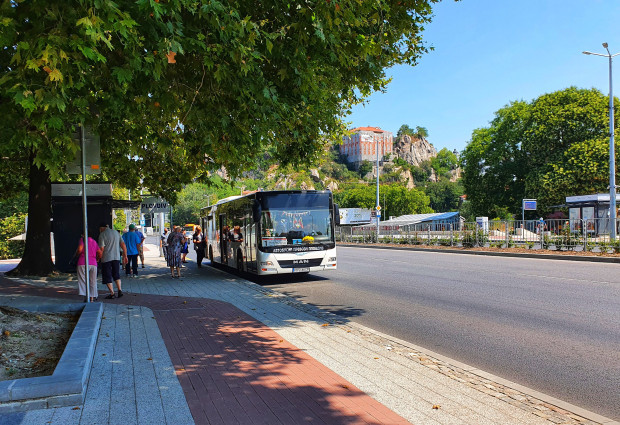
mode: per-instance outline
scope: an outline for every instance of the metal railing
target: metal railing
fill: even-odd
[[[465,222],[454,224],[431,224],[427,223],[404,225],[380,226],[378,236],[376,226],[342,226],[336,228],[336,240],[349,243],[387,243],[413,245],[461,247],[483,247],[540,249],[560,251],[587,251],[605,253],[620,253],[620,240],[610,241],[611,220],[604,218],[598,219],[576,220],[554,219],[541,222],[537,220],[490,221],[485,223]],[[620,220],[616,220],[616,230],[620,224]]]

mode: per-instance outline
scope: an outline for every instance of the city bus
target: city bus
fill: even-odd
[[[195,232],[195,227],[198,225],[196,224],[185,224],[183,227],[183,234],[191,239],[192,234]]]
[[[260,191],[242,196],[232,196],[202,209],[201,221],[207,240],[205,255],[214,266],[222,265],[244,272],[260,275],[267,275],[293,273],[305,273],[337,269],[337,262],[334,229],[339,220],[338,207],[333,204],[331,191],[297,190],[286,191]]]

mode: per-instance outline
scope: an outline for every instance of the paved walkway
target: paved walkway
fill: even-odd
[[[104,423],[290,424],[454,424],[588,424],[592,422],[492,381],[459,369],[400,342],[348,323],[255,284],[209,267],[197,268],[189,262],[183,280],[172,279],[153,246],[147,257],[147,269],[141,269],[139,278],[123,280],[126,297],[107,302],[84,406],[0,416],[0,423],[20,424],[31,423]],[[13,280],[0,279],[0,291],[18,299],[33,296],[78,299],[75,281]]]

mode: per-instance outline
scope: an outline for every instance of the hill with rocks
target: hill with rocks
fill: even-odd
[[[394,143],[394,154],[399,158],[407,162],[408,164],[419,167],[423,162],[428,161],[437,156],[437,151],[435,148],[426,138],[407,135],[401,135]]]

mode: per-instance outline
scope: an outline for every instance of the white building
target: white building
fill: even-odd
[[[376,161],[377,147],[379,150],[379,158],[381,161],[384,156],[393,152],[393,136],[391,132],[383,130],[377,127],[359,127],[351,130],[352,134],[343,138],[343,144],[341,148],[341,153],[346,156],[348,162],[359,166],[362,162],[366,160],[371,162]]]

